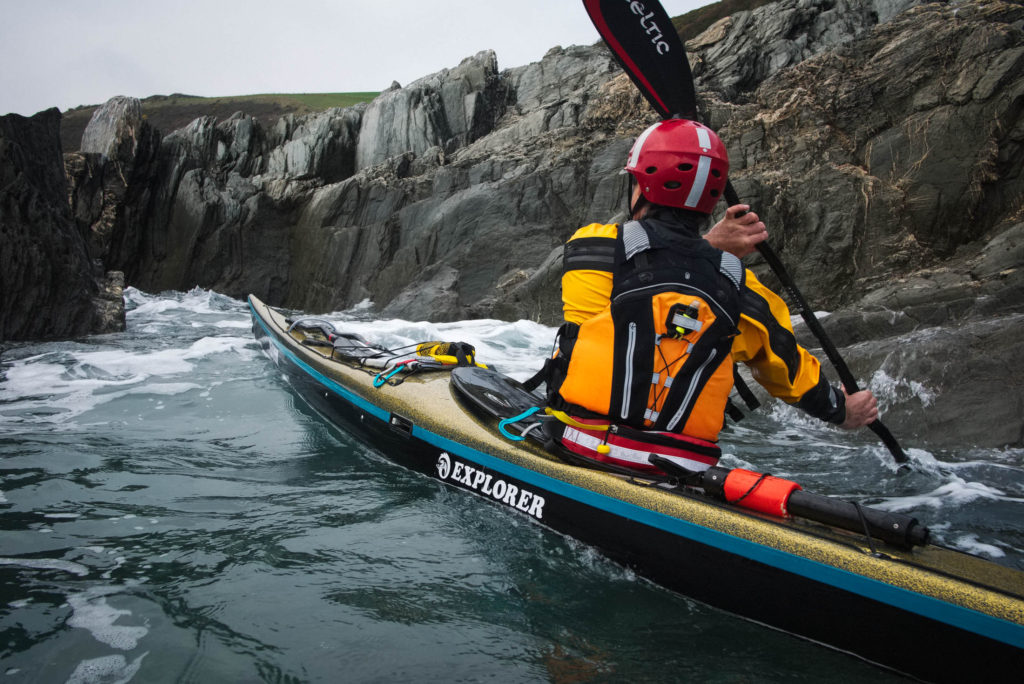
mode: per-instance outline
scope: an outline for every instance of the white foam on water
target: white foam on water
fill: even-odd
[[[253,348],[251,337],[204,337],[193,343],[185,352],[182,358],[188,361],[197,360],[224,353],[235,353],[248,360],[257,358],[257,351]]]
[[[887,408],[899,404],[903,404],[913,399],[919,400],[922,406],[927,407],[934,403],[937,393],[922,382],[905,378],[891,376],[883,370],[876,370],[867,382],[862,378],[857,378],[858,385],[863,389],[871,390],[878,400],[882,419]],[[771,399],[768,404],[771,416],[785,424],[798,425],[803,429],[821,429],[825,424],[800,410],[781,401]]]
[[[20,567],[34,569],[56,570],[72,574],[82,577],[89,575],[89,569],[85,566],[69,561],[58,559],[30,558],[0,557],[0,565]]]
[[[0,384],[0,402],[17,403],[17,414],[8,413],[6,417],[14,418],[18,422],[58,423],[67,421],[110,401],[134,394],[173,396],[207,388],[194,382],[169,382],[182,376],[192,376],[196,363],[219,354],[237,354],[247,361],[255,359],[258,353],[247,337],[203,337],[186,347],[133,353],[120,350],[108,350],[84,352],[53,352],[13,362],[6,369],[6,381]],[[0,409],[0,418],[5,418],[5,412]]]
[[[921,471],[947,478],[959,471],[967,472],[968,476],[980,469],[1006,471],[1013,474],[1022,473],[1020,464],[1024,462],[1022,450],[1010,448],[999,450],[968,450],[956,452],[956,457],[975,456],[975,460],[941,460],[929,451],[917,448],[904,449],[911,464]],[[886,450],[879,449],[880,460],[892,462]],[[1001,500],[1008,501],[1023,501],[1005,495]],[[1001,456],[1006,462],[1000,462]]]
[[[251,329],[252,324],[251,320],[224,319],[214,322],[213,325],[218,328],[239,329],[247,330]],[[193,323],[193,327],[200,327],[201,324]]]
[[[187,293],[171,292],[149,295],[132,288],[126,288],[125,292],[127,328],[129,333],[152,335],[172,335],[179,338],[184,331],[206,330],[211,329],[237,331],[250,329],[251,321],[245,303],[207,290],[195,288]]]
[[[140,669],[142,661],[149,652],[145,652],[129,664],[123,655],[111,655],[80,662],[67,680],[67,684],[125,684],[133,679]]]
[[[742,458],[738,454],[726,452],[723,452],[720,463],[723,467],[747,469],[756,471],[758,466]]]
[[[926,407],[932,404],[937,396],[935,392],[919,381],[902,378],[895,378],[880,369],[874,372],[867,386],[882,403],[901,403],[913,397],[919,399],[922,405]]]
[[[126,317],[130,318],[157,319],[168,313],[174,314],[170,318],[179,318],[183,312],[201,315],[211,314],[223,315],[226,309],[235,307],[242,308],[245,304],[211,291],[196,287],[186,293],[176,292],[167,292],[151,295],[140,291],[133,287],[127,287],[124,292],[126,304]]]
[[[352,311],[367,311],[372,310],[375,306],[374,302],[367,298],[364,298],[363,300],[349,310]]]
[[[926,507],[936,509],[947,507],[961,507],[980,500],[1015,502],[1024,503],[1024,499],[1009,497],[1003,491],[979,482],[970,482],[953,475],[951,480],[928,492],[916,495],[887,498],[872,506],[894,512],[903,512]]]
[[[976,534],[972,533],[968,533],[954,538],[950,541],[950,545],[957,549],[976,555],[984,555],[994,558],[1001,558],[1006,556],[1005,552],[997,546],[982,542],[978,538]]]
[[[800,437],[800,441],[806,444],[815,437],[819,438],[818,444],[831,448],[841,443],[841,439],[836,438],[843,433],[839,428],[813,417],[801,410],[780,400],[769,398],[758,411],[762,415],[778,425],[778,431],[774,433],[761,432],[760,436],[770,443],[777,443],[781,446],[791,446],[790,438],[795,434]]]
[[[90,589],[83,593],[69,596],[67,600],[74,613],[65,621],[68,626],[87,630],[96,640],[117,649],[127,651],[135,649],[139,642],[149,631],[146,627],[114,624],[119,618],[132,615],[131,611],[114,608],[107,603],[106,598],[109,594],[118,593],[119,589],[108,587],[99,587]]]

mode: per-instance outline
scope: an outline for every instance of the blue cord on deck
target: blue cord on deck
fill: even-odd
[[[383,371],[375,377],[373,384],[376,388],[383,386],[389,379],[403,369],[404,365],[397,365],[389,372]]]
[[[537,407],[533,407],[516,416],[501,420],[498,425],[500,433],[507,438],[514,441],[523,441],[525,438],[521,436],[512,434],[505,429],[506,426],[527,418],[539,411],[542,408],[538,406]]]

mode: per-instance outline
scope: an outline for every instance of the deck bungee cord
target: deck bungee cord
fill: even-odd
[[[462,342],[447,342],[437,341],[417,342],[395,348],[388,348],[378,344],[373,344],[358,334],[338,330],[333,323],[318,317],[303,317],[295,319],[286,319],[288,333],[298,332],[306,335],[300,343],[306,346],[330,349],[329,359],[346,363],[375,374],[373,385],[378,388],[401,383],[409,375],[424,370],[448,370],[461,366],[477,365],[474,346]]]

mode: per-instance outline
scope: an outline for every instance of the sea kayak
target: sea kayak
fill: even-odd
[[[862,529],[831,520],[829,510],[815,520],[792,514],[780,517],[730,504],[679,477],[650,478],[583,467],[565,460],[538,441],[517,435],[521,408],[535,398],[513,380],[478,364],[467,344],[431,342],[398,352],[382,349],[323,320],[288,316],[249,296],[254,335],[270,359],[286,374],[293,389],[328,422],[362,438],[391,460],[583,541],[654,582],[720,609],[846,652],[874,663],[930,681],[964,681],[969,677],[1018,676],[1024,669],[1024,573],[972,555],[927,542],[927,531],[912,522],[897,535],[876,534],[869,523],[885,527],[889,518],[874,519],[854,504],[834,502],[855,507]],[[809,516],[816,516],[818,497],[807,495]]]

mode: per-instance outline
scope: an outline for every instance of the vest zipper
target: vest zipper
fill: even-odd
[[[630,322],[628,330],[628,337],[625,364],[625,375],[623,391],[623,397],[620,415],[623,420],[628,419],[630,401],[631,399],[631,387],[633,375],[633,361],[635,353],[637,330],[637,326],[635,322]]]
[[[692,400],[704,369],[708,366],[717,355],[717,349],[712,349],[706,360],[697,369],[692,378],[686,394],[679,408],[671,420],[666,426],[667,431],[674,431],[676,426],[686,412]]]

